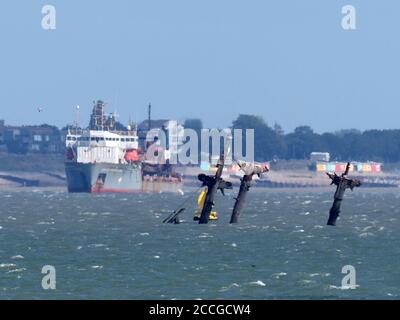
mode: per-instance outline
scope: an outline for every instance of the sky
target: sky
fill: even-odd
[[[400,0],[240,0],[117,0],[113,1],[93,0],[49,0],[43,1],[5,0],[0,2],[0,119],[5,119],[6,124],[54,124],[60,127],[74,121],[76,105],[80,105],[80,120],[83,125],[88,123],[93,100],[101,99],[107,102],[109,112],[118,112],[120,122],[141,121],[147,117],[147,104],[152,102],[154,118],[167,118],[182,121],[186,118],[202,118],[205,127],[227,127],[240,113],[261,115],[270,126],[278,122],[287,133],[301,125],[309,125],[317,132],[333,131],[346,128],[371,129],[400,128],[400,18]],[[353,5],[356,10],[356,30],[344,30],[341,25],[343,5]],[[56,8],[56,30],[42,29],[42,7],[49,4]]]

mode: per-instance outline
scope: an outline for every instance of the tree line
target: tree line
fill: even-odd
[[[255,161],[269,161],[275,159],[308,159],[311,152],[329,152],[333,161],[371,161],[391,163],[400,162],[400,129],[390,130],[370,130],[362,131],[355,129],[350,129],[342,130],[331,133],[316,133],[310,126],[300,126],[296,128],[290,133],[285,133],[279,124],[269,125],[261,116],[241,114],[232,122],[231,129],[254,129],[255,149]],[[200,119],[189,119],[185,121],[184,127],[200,130],[202,127],[202,123]]]
[[[311,152],[329,152],[333,161],[372,161],[388,163],[400,162],[400,129],[386,130],[370,130],[362,131],[355,129],[340,130],[332,133],[316,133],[310,126],[299,126],[289,133],[285,133],[279,124],[270,125],[260,116],[245,114],[241,114],[232,122],[231,129],[254,129],[255,139],[255,161],[270,161],[274,159],[308,159]],[[32,137],[28,127],[22,127],[20,136],[15,137],[4,134],[3,143],[7,145],[9,153],[25,153],[29,150],[28,145]],[[61,145],[56,150],[63,152],[64,141],[61,141],[61,133],[58,128],[48,125],[44,125],[40,127],[49,127],[52,132],[50,142]],[[187,119],[184,123],[184,127],[193,129],[200,134],[203,125],[201,119]],[[115,123],[116,130],[128,130],[120,123]],[[49,142],[43,141],[42,144],[48,144]],[[66,127],[60,130],[67,130]]]

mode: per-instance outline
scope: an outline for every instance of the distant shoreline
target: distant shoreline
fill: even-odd
[[[32,154],[24,156],[20,155],[12,155],[0,152],[0,191],[32,192],[32,190],[39,190],[61,192],[67,192],[66,179],[64,165],[64,155],[46,155]],[[254,187],[251,188],[252,192],[264,192],[262,190],[278,192],[288,190],[291,192],[303,192],[303,190],[315,192],[323,192],[333,190],[329,185],[330,181],[323,172],[310,171],[308,168],[309,160],[286,160],[276,163],[271,167],[271,171],[264,175],[263,179],[259,181],[254,181]],[[349,177],[356,177],[362,181],[364,185],[360,190],[381,190],[386,189],[385,192],[393,192],[397,191],[400,185],[400,171],[394,170],[371,174],[350,174]],[[195,166],[188,166],[186,167],[178,167],[177,170],[183,177],[184,185],[182,189],[185,193],[197,189],[201,186],[196,176],[200,173],[205,173]],[[232,173],[227,179],[233,182],[235,189],[239,187],[240,177]]]
[[[272,193],[332,193],[336,190],[333,186],[320,187],[290,188],[281,188],[259,187],[255,185],[250,192],[253,193],[261,193],[265,192]],[[0,185],[0,193],[6,192],[19,193],[49,192],[68,193],[67,187],[30,187],[12,186],[8,186]],[[386,188],[382,187],[378,188],[366,187],[360,187],[354,192],[359,193],[366,193],[370,194],[379,193],[396,193],[400,194],[400,188]],[[196,192],[200,187],[186,187],[186,186],[182,188],[183,193],[189,193]],[[238,189],[235,185],[233,191],[226,191],[226,193],[236,193]],[[176,195],[176,193],[171,193],[171,195]],[[137,193],[127,193],[134,195]],[[99,194],[91,194],[95,196]]]

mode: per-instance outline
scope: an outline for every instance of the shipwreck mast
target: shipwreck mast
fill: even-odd
[[[333,184],[337,186],[336,191],[334,195],[334,201],[329,213],[329,217],[327,225],[334,226],[336,225],[336,221],[340,214],[341,204],[344,197],[345,190],[349,188],[353,191],[354,187],[361,187],[361,181],[355,179],[353,180],[347,178],[350,168],[351,164],[348,162],[344,173],[340,177],[336,173],[330,174],[332,173],[327,173],[328,177],[332,180],[331,185]]]

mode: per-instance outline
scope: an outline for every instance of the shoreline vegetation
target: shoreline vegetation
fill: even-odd
[[[64,155],[58,154],[33,154],[21,155],[4,153],[0,153],[0,191],[32,191],[30,190],[66,191],[66,180],[64,168]],[[330,191],[329,180],[324,172],[315,172],[309,170],[310,161],[306,160],[279,160],[271,165],[271,171],[260,180],[254,182],[254,190],[264,190],[268,189],[285,190],[284,189],[301,191],[302,189],[307,190],[321,191],[325,189]],[[365,182],[363,190],[374,188],[396,190],[400,185],[400,171],[397,165],[394,164],[390,166],[385,165],[383,172],[371,174],[355,174],[350,176],[355,176]],[[198,187],[199,183],[197,179],[197,175],[202,172],[198,167],[189,166],[176,169],[183,175],[184,184],[182,188],[183,192],[189,192]],[[233,183],[235,187],[239,185],[240,181],[239,176],[226,176]]]
[[[333,133],[316,133],[310,126],[299,126],[289,133],[285,133],[279,124],[269,125],[262,116],[246,114],[240,114],[232,123],[232,129],[254,129],[254,142],[257,147],[254,151],[254,159],[258,162],[270,161],[271,169],[262,179],[254,184],[254,188],[324,188],[329,182],[324,172],[310,171],[311,163],[308,159],[311,152],[328,152],[332,161],[346,162],[350,160],[361,162],[375,161],[383,164],[383,171],[374,173],[351,173],[350,176],[359,179],[363,182],[363,188],[379,187],[384,188],[398,188],[400,184],[400,129],[394,130],[370,130],[362,131],[354,129],[340,130]],[[59,129],[51,125],[29,126],[16,127],[25,133],[14,135],[14,127],[5,125],[4,121],[0,120],[0,180],[0,189],[41,188],[66,188],[66,181],[64,165],[65,157],[65,138],[61,139],[68,128]],[[184,183],[183,190],[200,185],[197,176],[201,171],[198,167],[190,166],[176,169],[182,174]],[[201,119],[185,119],[183,127],[194,130],[198,135],[204,127]],[[240,182],[240,177],[231,175],[229,178],[236,187]],[[149,125],[144,120],[138,127],[142,126],[145,133]],[[121,130],[128,129],[117,121],[116,126]],[[11,132],[14,139],[9,140]]]

